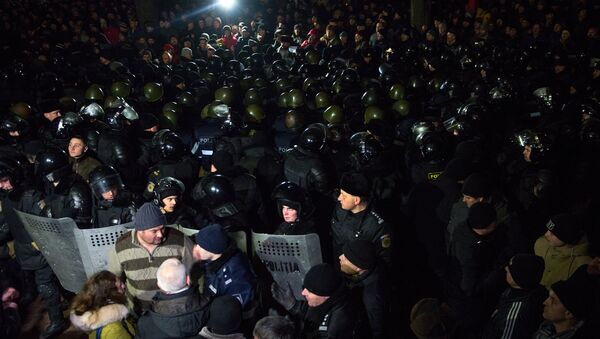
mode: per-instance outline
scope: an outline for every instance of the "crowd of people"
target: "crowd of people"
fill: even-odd
[[[209,1],[156,2],[158,18],[140,22],[134,1],[29,0],[4,2],[1,8],[0,118],[0,335],[4,338],[20,337],[22,317],[40,296],[51,322],[39,338],[55,338],[72,325],[93,338],[407,338],[597,338],[600,315],[600,221],[597,216],[600,161],[600,3],[584,0],[426,1],[430,21],[419,28],[411,25],[411,1],[250,1],[226,13]],[[71,217],[80,229],[132,224],[109,251],[106,269],[93,275],[76,295],[66,292],[15,211],[51,218]],[[250,245],[253,232],[281,235],[318,234],[323,262],[304,272],[301,296],[288,284],[276,282]],[[231,239],[236,231],[247,235],[248,247]],[[190,237],[170,225],[198,232]]]

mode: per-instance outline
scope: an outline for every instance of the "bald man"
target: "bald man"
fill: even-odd
[[[191,288],[189,284],[189,276],[185,265],[175,257],[164,261],[157,270],[157,285],[160,290],[154,297],[152,307],[140,317],[135,337],[144,338],[159,338],[190,337],[198,334],[207,321],[207,302],[199,294],[197,288]]]

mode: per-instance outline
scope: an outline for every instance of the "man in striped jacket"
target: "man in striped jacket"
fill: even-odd
[[[542,320],[543,302],[547,296],[547,291],[540,283],[544,269],[544,262],[542,258],[531,254],[518,254],[512,258],[506,269],[506,281],[509,286],[502,294],[494,312],[486,327],[484,339],[511,339],[530,338],[537,329]]]
[[[137,212],[135,216],[135,229],[120,236],[110,254],[109,258],[108,269],[120,277],[125,276],[127,288],[126,292],[129,300],[129,305],[137,316],[141,315],[144,310],[149,309],[152,299],[158,290],[156,275],[158,269],[163,262],[170,258],[176,258],[182,262],[188,271],[193,263],[192,249],[193,245],[190,239],[176,229],[165,228],[166,219],[158,206],[153,203],[144,203]]]

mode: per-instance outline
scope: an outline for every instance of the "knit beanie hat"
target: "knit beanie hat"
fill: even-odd
[[[356,239],[344,245],[343,249],[343,253],[347,260],[359,268],[364,270],[368,270],[373,269],[376,265],[376,259],[377,261],[374,245],[369,241],[361,239]]]
[[[548,221],[546,225],[547,229],[553,233],[559,239],[567,244],[577,244],[583,235],[582,229],[579,227],[575,221],[575,217],[571,215],[566,213],[554,216]]]
[[[545,265],[543,258],[532,254],[516,254],[511,260],[508,266],[510,272],[513,279],[518,286],[526,290],[535,288],[539,285],[544,271]]]
[[[210,224],[199,231],[196,235],[196,243],[202,248],[209,252],[215,254],[219,254],[223,253],[228,246],[230,240],[226,232],[220,224]]]
[[[421,300],[413,306],[410,316],[410,327],[414,334],[420,339],[429,339],[450,337],[457,327],[457,320],[449,308],[445,305],[441,304],[439,300],[432,298],[426,298]]]
[[[215,334],[222,335],[226,335],[238,332],[242,319],[242,307],[240,301],[236,298],[230,295],[224,295],[218,297],[212,301],[209,310],[209,318],[206,326]]]
[[[467,223],[470,228],[475,229],[483,229],[487,227],[496,220],[496,211],[493,205],[484,202],[480,202],[473,205],[469,209],[469,213],[467,219]]]
[[[138,210],[135,215],[134,223],[135,229],[139,231],[144,230],[150,229],[167,223],[165,216],[157,205],[153,203],[147,202],[142,205]]]
[[[312,267],[306,274],[303,283],[305,288],[312,293],[321,296],[331,296],[338,289],[342,282],[340,277],[333,267],[328,264],[324,263]]]
[[[229,152],[222,150],[218,150],[220,151],[215,151],[212,156],[212,162],[215,167],[218,171],[223,171],[229,169],[234,166],[234,161],[232,156]]]
[[[482,173],[473,173],[466,179],[463,185],[462,192],[464,194],[476,198],[486,198],[490,196],[492,191],[492,184],[488,177]]]
[[[560,281],[553,284],[551,288],[564,306],[569,311],[579,320],[584,320],[590,317],[594,312],[595,301],[594,294],[594,285],[587,274],[574,274],[572,277],[565,281]]]
[[[366,176],[359,172],[350,172],[352,173],[347,173],[342,176],[340,184],[340,189],[351,195],[359,197],[370,197],[370,185],[368,180]]]

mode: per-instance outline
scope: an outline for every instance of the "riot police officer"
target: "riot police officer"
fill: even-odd
[[[326,138],[327,128],[322,124],[312,124],[305,129],[300,136],[299,144],[285,154],[284,169],[284,173],[287,180],[296,184],[307,191],[311,196],[318,195],[325,195],[331,191],[332,179],[329,170],[331,168],[322,157],[322,153],[326,146]]]
[[[0,212],[3,216],[4,221],[8,226],[14,240],[15,253],[19,264],[23,270],[33,272],[36,287],[48,311],[50,323],[40,336],[40,338],[49,338],[59,334],[68,328],[70,324],[63,316],[60,303],[60,290],[54,273],[24,227],[20,219],[15,212],[16,210],[32,214],[41,214],[44,205],[41,192],[33,189],[32,183],[28,181],[27,170],[27,159],[3,158],[0,161],[0,203],[1,207]]]
[[[98,159],[103,163],[116,169],[132,191],[140,193],[143,190],[144,182],[140,169],[136,161],[139,151],[132,139],[131,132],[131,126],[133,122],[139,119],[139,115],[133,107],[124,102],[119,108],[114,109],[105,115],[105,121],[111,129],[101,132],[98,142]]]
[[[202,214],[197,219],[197,224],[198,228],[202,228],[212,223],[216,223],[220,224],[229,232],[233,232],[241,230],[249,231],[250,227],[248,223],[248,218],[244,212],[240,203],[236,200],[234,188],[228,177],[218,174],[211,174],[206,176],[194,187],[193,196],[194,200],[201,202],[202,210],[198,211]]]
[[[198,179],[200,166],[199,162],[188,153],[182,139],[175,133],[167,129],[157,131],[153,138],[153,148],[157,153],[159,160],[156,164],[149,169],[148,184],[144,194],[147,199],[153,196],[152,188],[156,185],[161,178],[172,177],[181,181],[185,187],[192,187]]]
[[[43,183],[45,197],[43,201],[43,208],[42,215],[46,217],[53,218],[69,217],[74,219],[79,228],[89,228],[91,225],[91,210],[92,202],[90,189],[87,185],[78,175],[73,172],[67,156],[64,151],[56,149],[49,149],[37,155],[35,161],[37,178]]]
[[[179,225],[186,228],[196,228],[195,223],[196,211],[191,207],[184,203],[182,198],[185,191],[185,186],[182,181],[172,177],[166,177],[160,179],[154,188],[154,203],[158,205],[165,216],[169,225]]]
[[[134,195],[126,189],[118,172],[112,167],[105,165],[100,165],[91,172],[89,181],[91,189],[94,195],[93,216],[93,223],[96,228],[118,225],[130,222],[132,221],[139,203]]]
[[[302,235],[312,233],[317,233],[317,230],[314,219],[314,206],[312,206],[305,193],[298,185],[290,182],[283,182],[274,189],[272,195],[272,199],[276,201],[278,214],[283,220],[274,232],[274,234],[291,235]]]

